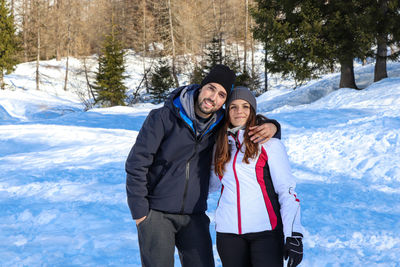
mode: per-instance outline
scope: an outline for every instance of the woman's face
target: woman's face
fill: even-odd
[[[234,127],[243,126],[245,125],[250,114],[250,110],[251,106],[250,105],[247,101],[241,99],[237,99],[233,101],[232,101],[229,107],[229,118],[230,122]]]

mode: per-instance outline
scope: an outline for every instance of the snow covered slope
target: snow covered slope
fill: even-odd
[[[124,161],[148,112],[157,106],[150,104],[140,104],[133,107],[116,107],[83,112],[83,107],[74,93],[62,91],[62,74],[41,91],[35,91],[34,84],[26,82],[33,79],[34,66],[26,63],[23,71],[6,76],[17,89],[0,91],[0,266],[140,266],[140,260],[136,228],[126,203]],[[269,117],[277,119],[282,124],[282,138],[287,148],[293,171],[298,179],[298,187],[302,208],[302,221],[307,231],[304,240],[304,260],[300,266],[399,266],[400,240],[400,63],[390,63],[389,78],[371,85],[373,66],[360,67],[355,70],[357,82],[365,90],[337,89],[338,74],[328,75],[295,90],[271,90],[258,98],[260,111]],[[219,195],[215,193],[210,196],[208,214],[212,218]],[[215,249],[216,266],[221,265]],[[215,236],[214,224],[209,228]],[[176,254],[176,267],[180,265]],[[48,77],[57,77],[49,72]]]

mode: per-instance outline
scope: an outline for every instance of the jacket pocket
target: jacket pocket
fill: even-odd
[[[143,221],[136,225],[138,229],[140,227],[141,227],[147,223],[151,218],[150,218],[153,212],[153,211],[154,210],[150,209],[146,217]]]

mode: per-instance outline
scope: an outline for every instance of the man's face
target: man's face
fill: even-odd
[[[198,97],[197,102],[195,106],[195,111],[197,115],[201,117],[206,118],[210,117],[213,113],[220,109],[225,102],[227,97],[227,94],[223,86],[217,83],[208,83],[201,88]]]

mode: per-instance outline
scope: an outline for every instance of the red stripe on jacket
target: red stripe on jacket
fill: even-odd
[[[237,151],[236,152],[233,162],[233,169],[236,182],[237,194],[237,206],[238,224],[238,234],[242,234],[241,217],[240,198],[240,187],[238,177],[236,171],[236,164],[237,156],[240,150],[241,146],[241,145],[238,139],[236,137],[235,139],[238,143]]]
[[[277,225],[277,217],[274,210],[271,202],[267,192],[264,180],[264,168],[267,163],[268,157],[266,152],[264,148],[262,146],[261,149],[261,153],[258,160],[257,159],[256,168],[256,172],[257,180],[259,184],[261,189],[268,214],[271,225],[271,229],[274,230]]]

